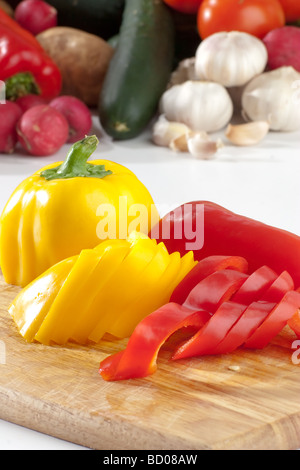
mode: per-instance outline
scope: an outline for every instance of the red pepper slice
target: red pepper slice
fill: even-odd
[[[247,280],[243,284],[239,290],[232,296],[231,300],[240,303],[247,305],[259,299],[274,282],[278,276],[273,270],[266,266],[262,266],[249,276]]]
[[[247,307],[246,306],[229,301],[223,303],[216,312],[204,326],[190,339],[176,349],[172,357],[173,360],[181,359],[196,356],[212,354],[216,347],[223,339],[232,327],[241,316]]]
[[[193,311],[177,304],[173,303],[169,303],[146,317],[139,323],[130,338],[127,345],[126,349],[108,357],[100,363],[99,372],[106,381],[123,380],[132,378],[145,377],[155,372],[157,368],[157,358],[159,350],[164,343],[172,334],[181,329],[187,327],[192,327],[197,330],[203,326],[211,317],[209,313],[203,310],[197,311]]]
[[[290,320],[300,307],[300,293],[295,291],[291,291],[286,293],[281,301],[277,304],[257,330],[253,334],[246,342],[244,345],[245,348],[260,349],[266,347],[273,338],[286,326],[288,321]]]
[[[210,256],[198,262],[198,263],[177,286],[174,290],[170,299],[170,302],[174,302],[179,304],[183,304],[191,290],[202,280],[211,274],[217,271],[227,269],[236,270],[240,272],[247,273],[248,269],[248,264],[245,258],[229,256]]]
[[[252,303],[244,312],[243,314],[237,322],[231,329],[222,341],[217,345],[212,354],[223,354],[232,352],[243,345],[247,340],[256,330],[270,313],[276,304],[272,303],[258,301]]]
[[[292,318],[288,320],[288,324],[289,326],[294,332],[297,336],[299,339],[300,337],[300,310],[298,310],[292,317]]]
[[[213,314],[223,302],[225,302],[230,299],[233,294],[241,287],[248,277],[246,274],[232,270],[224,270],[220,271],[217,271],[201,281],[192,289],[183,305],[194,310],[197,309],[203,309],[208,311]]]
[[[262,295],[260,300],[271,302],[279,303],[287,292],[294,290],[294,283],[291,277],[288,272],[284,271],[284,272],[280,274],[267,291]]]
[[[288,324],[290,327],[298,337],[299,339],[300,337],[300,309],[298,309],[298,311],[293,315],[291,319],[288,320]],[[296,291],[300,293],[300,288]]]

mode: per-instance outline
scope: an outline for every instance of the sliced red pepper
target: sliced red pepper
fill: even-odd
[[[294,290],[294,283],[291,277],[288,272],[285,271],[279,275],[267,291],[262,295],[260,300],[271,302],[279,303],[287,292]]]
[[[216,347],[223,339],[232,327],[241,316],[247,307],[244,305],[229,301],[223,303],[216,312],[204,326],[190,339],[176,349],[172,357],[173,360],[181,359],[196,356],[212,354]]]
[[[298,309],[298,311],[293,315],[291,319],[288,320],[288,324],[290,327],[298,337],[299,339],[300,337],[300,309]],[[296,291],[300,293],[300,288]]]
[[[286,293],[281,301],[277,304],[257,330],[253,334],[244,344],[244,348],[261,349],[267,346],[273,338],[279,334],[300,307],[300,293],[293,291],[291,291]]]
[[[262,266],[249,276],[238,291],[232,296],[231,300],[240,303],[247,305],[259,299],[274,282],[278,276],[273,270],[266,266]]]
[[[213,314],[223,302],[225,302],[230,299],[235,292],[241,287],[248,277],[246,274],[237,271],[226,269],[227,270],[218,271],[210,275],[201,281],[192,289],[183,305],[194,310],[197,309],[203,309],[208,311]]]
[[[243,345],[247,340],[256,330],[270,313],[276,304],[272,303],[258,301],[252,303],[244,312],[240,318],[224,338],[213,351],[213,354],[223,354],[232,352]]]
[[[106,381],[123,380],[132,378],[145,377],[155,372],[157,368],[157,358],[160,348],[171,335],[182,328],[191,327],[197,330],[203,326],[211,317],[209,313],[203,310],[197,311],[193,311],[177,304],[173,303],[169,303],[146,317],[138,324],[128,342],[126,349],[108,357],[100,363],[99,372]]]
[[[245,273],[248,271],[248,262],[243,258],[234,256],[210,256],[199,261],[197,265],[193,268],[174,290],[170,299],[170,302],[174,302],[179,304],[183,304],[191,290],[202,280],[211,274],[219,270],[230,269]]]
[[[288,324],[289,326],[294,332],[297,336],[299,339],[300,337],[300,310],[298,310],[292,317],[292,318],[288,320]]]

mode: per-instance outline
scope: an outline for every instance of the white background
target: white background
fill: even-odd
[[[300,236],[300,133],[270,133],[262,143],[253,147],[243,148],[230,146],[222,131],[212,137],[221,137],[225,145],[212,160],[196,160],[188,154],[177,154],[168,149],[152,145],[150,129],[137,139],[121,142],[113,142],[106,137],[100,138],[100,127],[95,116],[93,133],[97,134],[100,139],[99,147],[92,158],[113,160],[130,168],[148,188],[162,216],[177,205],[194,200],[207,200],[212,201],[238,213],[293,232]],[[49,157],[29,157],[19,151],[13,155],[0,155],[0,212],[14,189],[24,179],[36,171],[50,163],[63,160],[70,146],[66,145],[56,155]],[[0,420],[0,449],[80,449],[80,447]]]

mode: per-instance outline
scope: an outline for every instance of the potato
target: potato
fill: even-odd
[[[74,96],[80,99],[89,107],[94,107],[98,105],[99,96],[102,86],[109,64],[114,52],[114,50],[106,41],[99,37],[81,30],[69,27],[55,27],[47,30],[36,36],[38,40],[46,52],[58,66],[61,71],[63,83],[63,88],[61,94]]]

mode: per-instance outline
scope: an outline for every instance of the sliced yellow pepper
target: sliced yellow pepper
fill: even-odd
[[[44,344],[64,344],[72,340],[84,345],[89,341],[99,342],[106,332],[122,338],[129,336],[139,321],[154,310],[168,301],[176,285],[195,265],[193,254],[189,253],[182,258],[179,253],[169,254],[164,244],[155,241],[142,234],[134,233],[126,240],[107,240],[93,249],[83,250],[78,256],[59,262],[22,290],[10,307],[9,311],[16,323],[21,335],[28,341],[37,341]]]
[[[52,304],[63,284],[79,257],[75,256],[56,264],[55,269],[49,269],[34,281],[28,285],[26,289],[21,291],[10,306],[9,311],[21,334],[28,342],[32,342],[36,333],[40,327]]]
[[[23,181],[9,198],[0,218],[0,264],[4,278],[7,283],[24,287],[54,264],[69,257],[78,255],[83,249],[92,249],[107,239],[126,239],[132,230],[148,234],[153,225],[158,222],[159,216],[151,195],[142,182],[127,168],[119,164],[106,160],[87,161],[99,144],[96,136],[89,136],[73,145],[65,161],[49,165]]]

